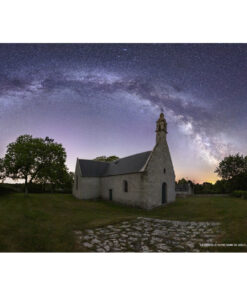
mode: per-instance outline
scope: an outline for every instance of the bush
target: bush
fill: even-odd
[[[233,191],[231,195],[235,197],[240,198],[247,199],[247,191],[240,190],[237,190]]]

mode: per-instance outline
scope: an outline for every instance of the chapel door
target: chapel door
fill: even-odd
[[[167,202],[167,184],[164,182],[162,185],[162,204],[168,203]]]

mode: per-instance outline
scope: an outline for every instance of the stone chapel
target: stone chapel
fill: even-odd
[[[137,206],[145,209],[149,209],[163,205],[175,201],[176,196],[175,191],[175,174],[167,142],[167,123],[162,112],[156,123],[156,143],[152,151],[144,152],[129,156],[110,162],[103,162],[85,159],[77,159],[75,171],[75,180],[73,188],[73,195],[80,199],[95,199],[99,198],[132,206]]]

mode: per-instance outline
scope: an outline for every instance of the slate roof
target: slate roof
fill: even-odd
[[[139,172],[143,167],[147,161],[152,151],[145,152],[129,156],[115,161],[109,162],[103,162],[83,159],[79,159],[79,163],[83,177],[99,177],[119,175]]]
[[[93,161],[94,160],[79,159],[79,163],[81,170],[82,176],[87,177],[99,177],[104,175],[107,169],[109,164],[105,162]]]

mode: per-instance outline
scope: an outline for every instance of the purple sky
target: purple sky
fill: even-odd
[[[77,157],[91,159],[101,155],[116,155],[121,157],[153,149],[155,142],[155,123],[162,109],[168,123],[168,141],[177,179],[186,177],[199,182],[217,180],[214,172],[219,160],[230,153],[246,153],[247,98],[247,45],[243,44],[82,44],[0,44],[0,157],[4,156],[7,143],[14,141],[20,134],[30,134],[41,137],[48,136],[63,144],[67,152],[67,166],[73,171]]]

